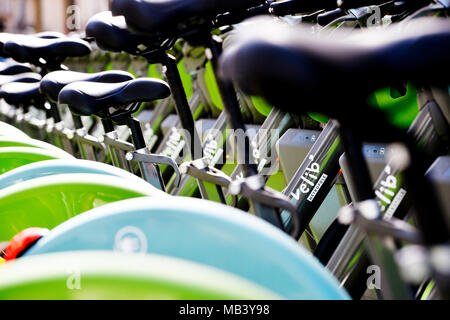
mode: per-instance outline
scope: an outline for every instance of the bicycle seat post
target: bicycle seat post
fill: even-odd
[[[238,159],[242,161],[243,171],[244,177],[247,178],[259,176],[256,164],[252,163],[252,153],[250,141],[246,133],[246,128],[240,109],[239,103],[237,99],[237,94],[231,82],[217,77],[217,82],[228,120],[232,129],[236,132],[242,132],[244,135],[244,141],[243,146],[241,139],[237,139],[238,141],[237,149]],[[279,215],[276,210],[255,201],[251,201],[256,210],[257,215],[281,229],[283,229],[283,224]],[[210,51],[209,57],[216,75],[218,68],[218,60],[222,52],[222,40],[219,38],[208,34],[208,48]],[[264,182],[259,188],[261,191],[264,187]]]
[[[160,169],[158,165],[148,164],[139,161],[139,167],[142,174],[145,179],[153,184],[161,190],[165,191],[165,185],[161,173]],[[146,144],[139,120],[138,120],[130,115],[128,115],[125,120],[126,124],[130,129],[132,136],[132,141],[134,145],[136,150],[141,150],[146,149]]]
[[[102,117],[101,120],[102,125],[104,129],[105,134],[115,131],[114,126],[112,122],[111,119],[105,118]]]
[[[227,114],[228,121],[230,124],[233,130],[238,131],[246,132],[246,128],[240,109],[236,92],[231,81],[224,80],[220,78],[217,78],[217,82],[224,104],[224,108]],[[238,146],[238,155],[244,162],[243,167],[244,177],[248,177],[259,174],[258,173],[256,164],[251,163],[251,148],[249,138],[245,135],[244,146]],[[217,71],[218,64],[218,60],[222,52],[222,41],[219,37],[209,36],[209,41],[210,57],[208,57],[211,61],[214,70]]]
[[[203,153],[201,140],[196,128],[194,119],[192,114],[190,108],[177,66],[176,58],[161,49],[160,51],[152,55],[143,55],[147,60],[150,65],[156,62],[160,62],[165,68],[165,73],[175,104],[175,109],[180,120],[182,126],[187,132],[189,136],[185,136],[184,139],[188,140],[186,144],[188,146],[192,161],[202,157]],[[199,187],[202,198],[208,199],[206,188],[201,181],[197,179],[197,183]]]
[[[165,68],[164,72],[166,76],[175,104],[175,108],[183,128],[189,133],[190,137],[187,137],[190,143],[188,143],[189,151],[193,160],[197,159],[202,157],[201,141],[195,125],[195,121],[191,112],[178,69],[176,58],[163,50],[157,50],[159,51],[150,55],[143,54],[143,57],[146,58],[149,64],[153,64],[158,62],[162,64]]]

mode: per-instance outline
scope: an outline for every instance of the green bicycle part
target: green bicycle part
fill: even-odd
[[[266,184],[267,186],[280,192],[282,192],[286,186],[286,185],[283,173],[281,170],[277,170],[279,171],[273,173],[268,179]]]
[[[394,126],[402,128],[408,128],[414,121],[419,111],[419,108],[417,96],[417,89],[409,82],[406,89],[406,94],[402,96],[402,95],[392,88],[387,88],[381,89],[372,94],[368,99],[369,105],[375,108],[378,108],[386,113],[388,119]]]
[[[223,108],[223,103],[217,83],[217,81],[210,61],[208,61],[205,66],[205,73],[204,77],[206,84],[207,89],[210,96],[211,100],[215,107],[221,111],[223,111],[224,107]]]
[[[428,300],[429,297],[435,286],[435,282],[434,281],[430,281],[426,287],[426,288],[423,293],[423,294],[420,298],[420,300]]]
[[[389,122],[395,126],[402,128],[408,128],[412,123],[416,117],[419,111],[417,96],[417,89],[410,83],[408,83],[405,95],[400,94],[395,88],[386,88],[380,89],[373,93],[368,98],[368,104],[383,111],[387,114]],[[321,123],[325,123],[329,121],[329,117],[318,113],[308,112],[308,116],[314,120]]]
[[[148,77],[155,78],[162,80],[164,80],[164,78],[159,72],[156,64],[150,64],[148,68]]]
[[[0,174],[2,174],[9,171],[24,165],[40,161],[55,159],[74,159],[74,157],[68,153],[62,150],[54,149],[56,150],[49,150],[32,147],[5,147],[0,149]]]
[[[81,213],[108,203],[126,199],[148,196],[168,197],[168,195],[156,189],[144,181],[140,184],[136,181],[129,181],[120,177],[98,174],[76,174],[61,174],[37,178],[16,184],[0,191],[0,241],[8,241],[16,234],[22,230],[32,227],[52,228]]]
[[[26,137],[16,137],[4,136],[0,136],[0,148],[9,147],[31,147],[44,149],[62,151],[59,148],[51,144],[38,140]]]
[[[219,269],[181,259],[152,254],[142,255],[100,251],[92,252],[80,251],[49,254],[21,258],[13,262],[7,262],[0,270],[0,300],[20,300],[24,299],[37,300],[107,300],[111,299],[118,300],[206,300],[215,299],[220,300],[281,299],[278,295],[254,283]]]
[[[330,118],[326,116],[319,113],[311,112],[309,112],[307,113],[310,118],[320,123],[327,123],[330,119]]]
[[[182,60],[177,64],[181,79],[186,95],[187,99],[190,99],[193,94],[192,82],[192,78],[191,76],[186,70]]]
[[[257,96],[252,96],[251,99],[252,103],[254,107],[259,113],[265,117],[267,117],[272,110],[273,108],[273,106],[267,102],[264,98]]]

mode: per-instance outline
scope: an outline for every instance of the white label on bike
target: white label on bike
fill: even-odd
[[[178,130],[177,128],[171,128],[171,132],[168,140],[164,149],[163,148],[162,154],[171,157],[175,161],[178,157],[181,151],[184,147],[185,146],[185,142],[181,134]]]
[[[323,173],[319,180],[318,177],[320,170],[320,164],[314,161],[316,156],[310,154],[309,159],[311,161],[303,174],[300,178],[302,182],[295,192],[291,192],[291,197],[298,201],[301,194],[305,194],[312,193],[308,196],[308,200],[311,201],[313,200],[320,188],[328,176]]]
[[[386,210],[387,206],[391,205],[392,201],[395,196],[395,191],[397,187],[397,178],[391,174],[392,170],[390,166],[385,166],[384,173],[388,175],[379,183],[381,184],[377,190],[375,190],[375,194],[379,205],[382,212]]]
[[[328,175],[324,174],[322,174],[320,178],[314,188],[310,195],[308,196],[307,200],[311,202],[312,202],[318,192],[325,181],[327,179]]]
[[[384,216],[384,218],[389,219],[393,216],[398,207],[405,196],[407,192],[407,191],[402,188],[401,188],[396,195],[392,201],[392,203],[389,207]]]

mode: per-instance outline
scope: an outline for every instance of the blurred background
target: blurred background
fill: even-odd
[[[84,29],[89,18],[96,13],[102,11],[109,10],[110,0],[0,0],[0,32],[23,33],[32,33],[44,31],[58,31],[64,33],[76,32]]]

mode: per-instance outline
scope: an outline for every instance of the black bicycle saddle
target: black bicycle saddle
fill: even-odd
[[[157,33],[168,34],[176,34],[192,27],[209,21],[217,15],[223,13],[234,11],[241,10],[265,3],[265,0],[113,0],[111,8],[114,15],[123,15],[128,25],[136,30],[153,34]]]
[[[0,91],[0,95],[8,104],[13,105],[19,105],[23,104],[28,105],[33,104],[38,101],[42,103],[44,99],[42,95],[39,91],[39,82],[30,83],[18,82],[14,82],[3,85]]]
[[[220,73],[222,77],[233,80],[247,93],[262,96],[279,108],[296,113],[311,111],[320,112],[336,118],[354,111],[355,103],[364,103],[365,97],[375,89],[411,81],[424,85],[448,83],[450,71],[450,21],[436,18],[431,20],[423,18],[404,25],[378,30],[371,29],[343,35],[336,30],[331,34],[312,35],[310,28],[287,26],[265,20],[255,21],[237,35],[235,40],[225,51],[220,60]]]
[[[1,62],[0,63],[0,75],[13,75],[23,73],[32,72],[32,70],[29,65],[17,63]]]
[[[0,56],[5,57],[5,58],[10,57],[8,54],[3,51],[4,44],[8,41],[8,40],[13,39],[19,35],[8,33],[0,33]],[[58,32],[49,31],[45,31],[47,32],[43,32],[35,34],[34,35],[35,37],[49,39],[67,37],[63,34]]]
[[[75,114],[83,116],[96,115],[103,115],[108,113],[109,108],[119,108],[134,103],[151,101],[168,97],[170,94],[169,86],[163,81],[157,79],[143,78],[119,83],[99,83],[82,81],[70,84],[62,89],[59,95],[59,103],[68,105],[71,111]]]
[[[4,53],[4,46],[5,44],[13,35],[9,33],[0,33],[0,56],[6,58],[10,57],[9,56],[5,51]]]
[[[95,73],[86,73],[71,71],[56,71],[48,74],[41,80],[40,87],[40,91],[45,94],[48,98],[54,102],[58,102],[58,97],[61,90],[70,83],[82,81],[112,83],[118,83],[134,79],[133,75],[124,71],[106,71]]]
[[[9,39],[4,46],[4,51],[8,54],[15,60],[21,62],[29,62],[36,65],[42,65],[47,63],[60,62],[64,61],[67,57],[76,57],[88,55],[91,51],[90,45],[85,41],[78,39],[66,37],[62,38],[54,38],[50,39],[31,36],[20,35]]]
[[[34,36],[39,38],[48,39],[62,38],[66,38],[67,36],[62,33],[54,31],[45,31],[34,34]]]
[[[35,73],[21,73],[23,74],[9,75],[0,75],[0,86],[2,86],[8,83],[15,82],[28,82],[26,83],[39,82],[42,78],[39,74]]]
[[[86,37],[90,38],[94,38],[98,46],[102,49],[108,51],[119,52],[123,51],[135,55],[148,48],[155,42],[157,47],[161,41],[155,41],[155,38],[148,35],[133,32],[128,29],[124,16],[117,16],[113,17],[110,11],[106,11],[94,15],[88,22],[86,28]]]

